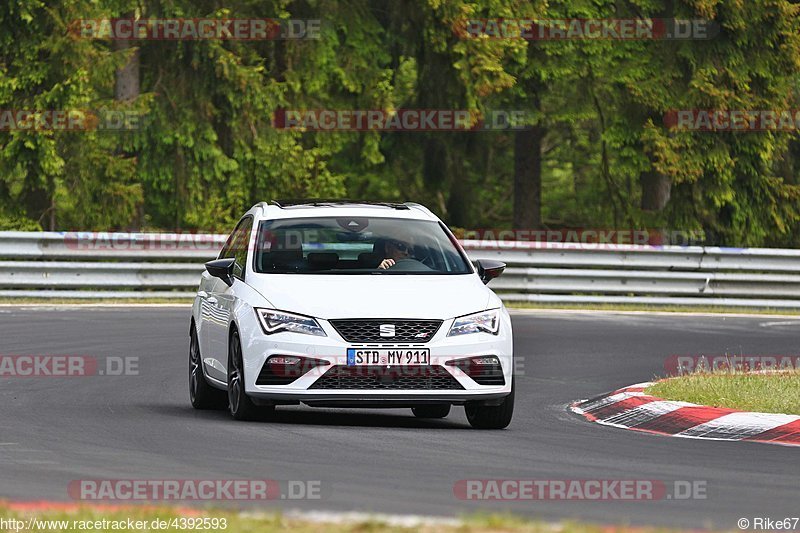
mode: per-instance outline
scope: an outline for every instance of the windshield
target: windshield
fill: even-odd
[[[323,217],[317,218],[267,220],[260,224],[255,248],[254,269],[257,273],[340,274],[465,274],[473,272],[468,261],[440,223],[430,221],[384,218],[352,217]]]

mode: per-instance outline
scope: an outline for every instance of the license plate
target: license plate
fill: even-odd
[[[430,351],[428,348],[420,349],[393,348],[385,349],[363,348],[347,348],[347,366],[354,366],[381,365],[416,366],[430,365]]]

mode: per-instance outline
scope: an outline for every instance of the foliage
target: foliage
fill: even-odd
[[[549,227],[656,228],[703,230],[709,243],[736,246],[800,246],[800,150],[795,132],[721,132],[677,131],[666,126],[663,116],[675,109],[791,109],[796,106],[800,42],[799,6],[788,0],[548,0],[431,0],[388,2],[377,0],[231,0],[223,4],[209,0],[21,0],[0,6],[0,110],[116,110],[141,115],[139,127],[128,132],[0,129],[0,229],[114,229],[227,230],[244,210],[257,201],[281,197],[342,197],[420,201],[458,227],[509,227],[512,222],[515,134],[514,130],[462,132],[332,132],[275,129],[272,116],[279,109],[465,109],[489,117],[492,110],[523,110],[531,123],[544,128],[542,180],[542,222]],[[244,41],[226,40],[138,40],[127,50],[108,40],[79,38],[69,28],[78,19],[121,17],[128,12],[142,18],[282,18],[323,20],[320,39]],[[572,40],[541,42],[516,39],[466,38],[457,28],[466,18],[705,18],[719,24],[719,34],[706,40]],[[115,100],[115,73],[136,54],[139,59],[140,93],[131,101]],[[670,198],[663,210],[642,209],[644,178],[652,174],[670,182]]]

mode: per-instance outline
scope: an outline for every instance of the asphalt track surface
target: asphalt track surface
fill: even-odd
[[[575,519],[597,522],[735,529],[738,517],[792,518],[800,512],[800,453],[797,448],[754,443],[689,440],[643,434],[591,424],[565,410],[569,402],[649,379],[663,372],[664,359],[675,354],[799,354],[800,318],[675,316],[545,311],[514,315],[515,351],[524,375],[518,376],[515,419],[506,431],[472,431],[460,407],[442,421],[415,420],[409,410],[359,410],[283,407],[272,421],[236,423],[224,412],[198,412],[189,407],[187,387],[188,308],[28,309],[0,307],[1,354],[76,354],[100,357],[139,356],[139,375],[56,378],[0,378],[0,498],[19,500],[68,500],[67,483],[77,479],[240,479],[321,480],[324,494],[321,500],[237,504],[252,507],[452,516],[481,511],[509,511],[546,520]],[[621,479],[705,482],[707,499],[644,501],[554,501],[482,502],[457,500],[452,487],[458,479]]]

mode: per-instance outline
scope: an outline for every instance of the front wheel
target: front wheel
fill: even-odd
[[[514,403],[514,382],[512,377],[512,382],[511,393],[505,397],[500,405],[494,406],[481,405],[474,403],[467,403],[465,406],[465,412],[468,420],[472,427],[478,429],[502,429],[506,427],[510,424],[513,415]]]
[[[245,393],[244,369],[243,358],[240,339],[238,332],[234,331],[230,337],[228,352],[228,398],[229,410],[232,417],[237,420],[256,420],[261,413],[259,409]]]
[[[203,371],[202,362],[196,330],[193,324],[190,335],[189,360],[189,386],[190,400],[193,407],[200,410],[211,409],[223,409],[227,404],[227,399],[224,391],[215,388],[208,384]]]

